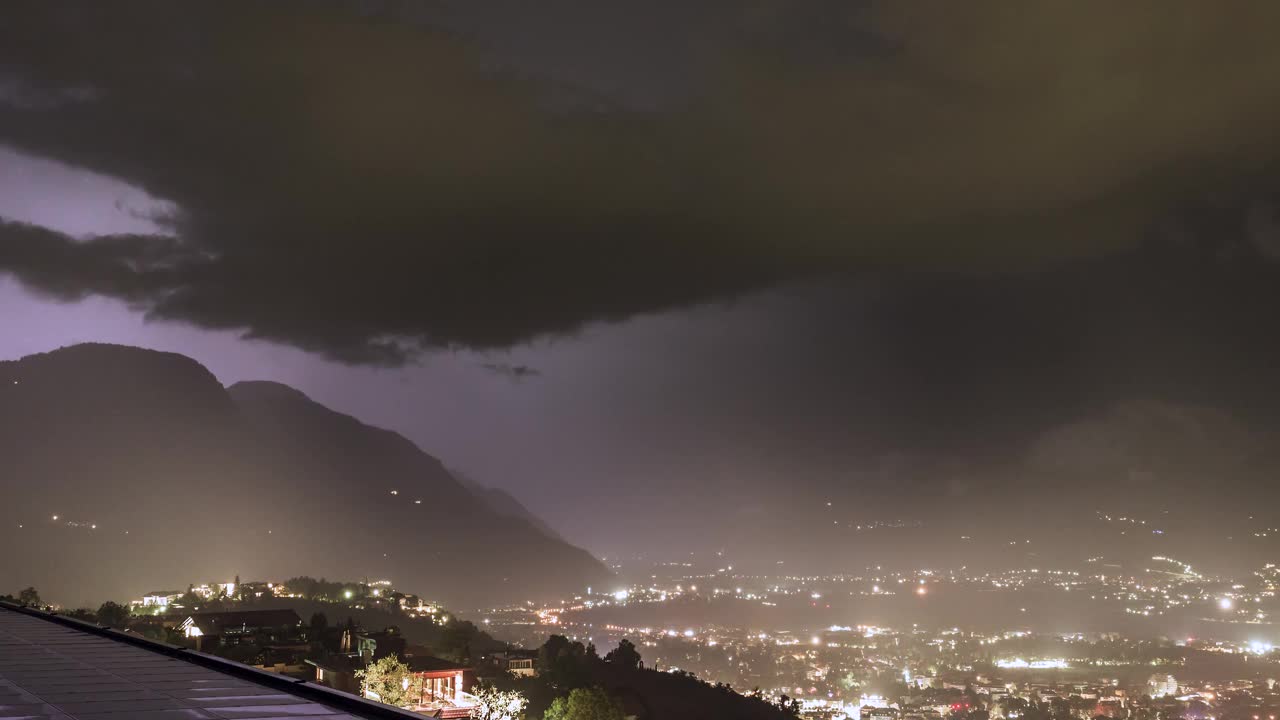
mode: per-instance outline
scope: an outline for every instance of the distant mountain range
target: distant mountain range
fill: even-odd
[[[73,603],[129,598],[152,588],[202,580],[267,579],[297,575],[384,578],[455,607],[558,596],[608,582],[612,574],[585,550],[569,545],[506,492],[461,479],[405,438],[328,409],[289,386],[268,382],[242,382],[225,389],[207,369],[186,356],[121,346],[87,344],[0,363],[0,465],[4,502],[0,504],[0,583],[37,586],[47,598]]]

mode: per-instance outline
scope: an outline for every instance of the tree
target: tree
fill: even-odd
[[[36,589],[30,586],[20,591],[18,598],[18,602],[22,605],[31,607],[44,605]]]
[[[466,662],[470,661],[471,645],[480,633],[478,629],[472,622],[453,618],[445,627],[436,648],[443,654],[459,661]]]
[[[202,602],[202,598],[194,592],[194,588],[190,587],[185,593],[175,601],[175,604],[180,606],[185,609],[190,610],[195,608]]]
[[[478,707],[473,709],[471,717],[477,720],[517,720],[522,717],[522,713],[527,704],[526,698],[518,691],[503,691],[491,686],[485,686],[474,693]]]
[[[123,628],[127,627],[131,614],[128,608],[111,601],[107,601],[100,606],[97,612],[97,620],[100,624],[115,628]]]
[[[389,655],[372,663],[364,669],[356,673],[362,688],[367,693],[374,693],[382,703],[398,706],[408,706],[414,699],[422,697],[423,686],[422,679],[410,672],[408,665],[394,655]]]
[[[624,712],[620,704],[612,698],[599,686],[590,688],[581,688],[573,690],[567,698],[557,698],[544,715],[544,720],[624,720]]]
[[[580,687],[586,684],[587,674],[587,657],[586,650],[582,643],[570,640],[560,635],[551,635],[547,641],[539,650],[538,661],[539,671],[552,685],[562,689],[570,689]]]
[[[167,636],[168,630],[162,626],[147,624],[140,627],[138,631],[142,636],[157,642],[170,642]],[[177,642],[171,642],[171,644],[181,644]]]
[[[617,648],[606,655],[605,659],[607,663],[631,670],[639,669],[641,665],[641,656],[631,641],[625,638],[620,641]]]
[[[244,664],[258,664],[264,660],[262,648],[255,644],[238,644],[236,645],[220,645],[213,651],[217,656]]]
[[[322,613],[318,612],[311,615],[309,626],[310,630],[309,635],[309,639],[313,642],[319,642],[323,637],[328,628],[328,624],[327,617]]]
[[[801,705],[799,700],[795,699],[783,694],[776,703],[776,707],[782,712],[792,716],[798,717]]]

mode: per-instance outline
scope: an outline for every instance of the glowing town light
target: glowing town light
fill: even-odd
[[[816,646],[821,644],[821,639],[817,636],[813,636],[811,639],[811,643]]]
[[[916,591],[917,594],[922,596],[926,594],[927,592],[927,588],[923,586],[919,586]]]
[[[1221,598],[1218,602],[1219,608],[1223,610],[1230,610],[1233,606],[1233,601],[1229,598]]]
[[[390,493],[392,495],[398,495],[398,490],[391,490]]]
[[[880,587],[877,583],[876,585],[873,585],[872,590],[873,593],[879,593],[880,591]]]
[[[816,592],[810,594],[811,599],[812,599],[816,600],[821,598],[821,594]]]
[[[1038,669],[1064,669],[1068,667],[1068,662],[1064,659],[1051,659],[1030,661],[1020,658],[1007,659],[997,660],[996,664],[998,668],[1008,669],[1012,668],[1017,669],[1027,668]]]
[[[684,635],[686,638],[690,638],[694,636],[694,630],[690,629],[688,629],[684,631]]]
[[[57,521],[59,518],[59,516],[57,515],[53,515],[52,518],[53,521]]]
[[[616,601],[625,601],[629,596],[629,591],[624,589],[625,590],[619,590],[613,593],[613,596]]]
[[[351,590],[347,590],[345,591],[344,592],[344,598],[348,599],[352,599],[353,594]]]

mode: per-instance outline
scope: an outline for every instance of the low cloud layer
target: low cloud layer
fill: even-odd
[[[770,2],[700,8],[695,87],[661,107],[636,111],[492,61],[471,41],[439,30],[396,3],[17,3],[0,29],[0,143],[122,179],[177,208],[161,222],[171,238],[103,237],[83,242],[17,223],[0,224],[0,267],[38,293],[70,301],[92,293],[121,298],[157,317],[212,328],[232,328],[351,363],[396,364],[432,347],[503,348],[539,337],[572,333],[588,322],[618,320],[815,278],[874,270],[1023,274],[1049,266],[1129,252],[1190,205],[1220,202],[1247,210],[1271,189],[1269,169],[1280,156],[1273,129],[1280,118],[1280,51],[1272,40],[1280,8],[1258,3],[1227,13],[1190,1],[1175,3],[1063,3],[1030,10],[994,1],[918,10],[896,3],[807,6]],[[1270,249],[1267,216],[1253,214],[1258,242]]]

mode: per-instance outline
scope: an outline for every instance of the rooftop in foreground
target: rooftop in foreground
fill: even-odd
[[[422,716],[364,700],[314,684],[268,673],[211,656],[150,641],[49,614],[0,603],[0,720],[27,718],[46,720],[275,720],[303,717],[324,720],[369,720],[422,718]]]

